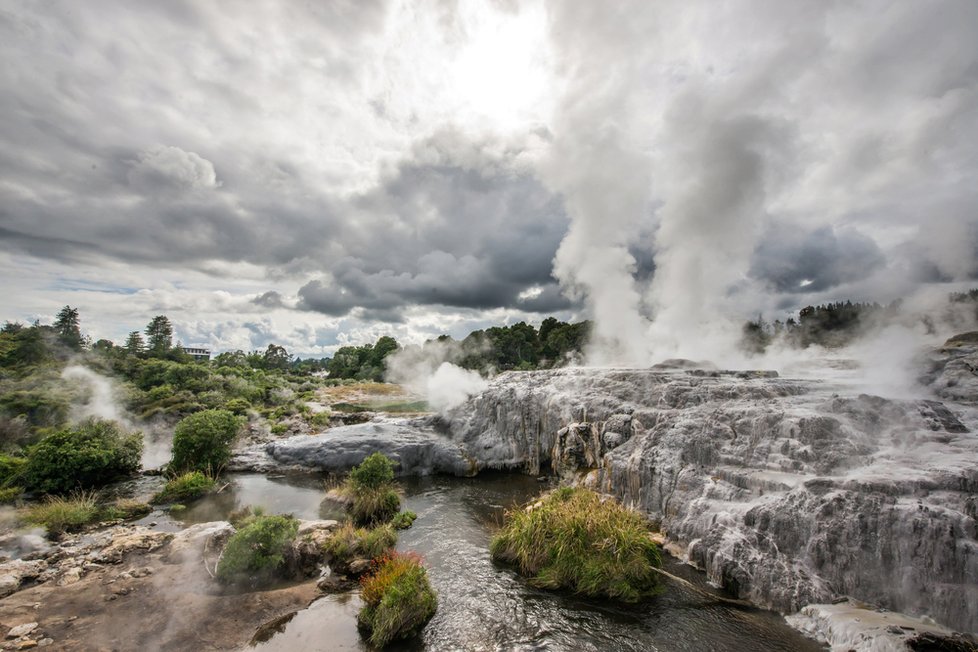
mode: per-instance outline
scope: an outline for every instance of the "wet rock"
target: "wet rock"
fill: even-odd
[[[470,475],[473,469],[471,464],[454,442],[437,432],[427,419],[379,419],[366,423],[333,428],[321,434],[290,437],[240,451],[235,454],[230,464],[231,470],[250,470],[265,471],[295,469],[316,469],[326,472],[344,472],[363,461],[367,455],[379,451],[393,460],[398,475],[426,475],[437,472],[458,475]]]
[[[338,593],[347,591],[351,589],[355,586],[354,582],[348,578],[335,573],[331,573],[317,581],[317,588],[324,593]]]
[[[354,576],[359,576],[369,571],[372,561],[368,559],[354,559],[348,565],[348,572]]]

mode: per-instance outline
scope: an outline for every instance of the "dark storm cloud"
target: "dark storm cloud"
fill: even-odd
[[[863,280],[886,265],[886,258],[875,241],[854,230],[836,230],[828,226],[810,231],[794,226],[780,225],[768,230],[754,251],[749,274],[753,278],[767,283],[778,292],[789,293],[820,292],[842,284]]]
[[[438,305],[482,309],[505,307],[535,312],[567,309],[571,304],[557,295],[550,265],[567,223],[559,202],[533,175],[519,169],[513,160],[518,152],[487,153],[489,144],[469,143],[454,131],[442,132],[417,145],[414,158],[406,160],[389,173],[376,188],[357,198],[354,225],[346,234],[345,249],[352,255],[329,264],[329,279],[314,279],[299,289],[299,307],[338,317],[355,308],[387,312],[404,305]],[[535,299],[520,300],[520,293],[540,286],[549,289]]]
[[[138,264],[175,264],[207,270],[213,261],[246,262],[267,267],[270,277],[314,269],[331,281],[306,283],[299,294],[302,307],[338,316],[357,309],[395,320],[404,306],[415,304],[479,308],[567,305],[547,291],[545,298],[519,304],[518,295],[529,288],[551,284],[551,261],[566,224],[559,203],[519,160],[522,145],[470,140],[449,128],[421,140],[383,174],[376,186],[339,197],[318,177],[280,151],[268,151],[248,131],[248,125],[264,125],[264,98],[248,93],[249,78],[264,62],[251,50],[252,28],[271,40],[290,25],[301,26],[290,46],[308,50],[323,78],[335,84],[354,74],[358,38],[378,29],[386,10],[383,3],[351,3],[258,5],[248,20],[222,15],[215,4],[175,3],[131,3],[112,9],[114,35],[105,31],[92,4],[81,11],[53,2],[43,16],[30,10],[0,13],[0,41],[5,63],[0,100],[6,118],[0,125],[0,173],[8,184],[0,189],[0,247],[64,262],[114,260]],[[228,120],[240,125],[241,139],[216,137]],[[282,306],[280,295],[265,294],[254,301],[265,308]]]

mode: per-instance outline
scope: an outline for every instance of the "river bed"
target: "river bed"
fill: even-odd
[[[417,650],[566,650],[622,651],[639,650],[684,651],[811,651],[825,649],[788,626],[780,615],[759,609],[745,609],[718,603],[672,584],[664,594],[643,605],[630,606],[531,589],[512,569],[492,563],[487,546],[506,509],[529,500],[546,487],[529,476],[506,474],[485,474],[469,479],[436,476],[401,480],[405,495],[404,507],[419,514],[413,527],[400,533],[398,550],[421,553],[439,597],[439,609],[419,639],[394,649]],[[273,514],[289,512],[303,519],[332,518],[338,515],[336,506],[324,498],[322,479],[313,475],[268,476],[248,473],[231,475],[232,484],[219,494],[202,499],[179,514],[179,521],[157,518],[160,527],[175,527],[192,523],[225,519],[230,512],[247,505],[260,505]],[[326,596],[299,613],[274,636],[251,650],[367,650],[356,629],[355,617],[360,605],[356,593]],[[702,573],[668,557],[666,569],[710,591]]]

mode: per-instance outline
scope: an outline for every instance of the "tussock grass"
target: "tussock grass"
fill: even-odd
[[[100,520],[102,513],[95,492],[78,492],[65,496],[49,496],[42,501],[27,508],[22,516],[27,523],[43,526],[52,534],[58,534],[78,530],[87,525]]]
[[[324,545],[324,549],[331,557],[335,565],[344,566],[355,559],[376,559],[389,552],[397,544],[397,534],[391,526],[383,526],[371,529],[359,528],[350,523],[346,523],[332,534]]]
[[[370,643],[379,648],[396,639],[405,638],[417,634],[434,614],[437,608],[437,597],[430,585],[425,569],[417,555],[395,553],[379,560],[370,574],[361,579],[361,595],[364,605],[358,615],[358,626],[368,634]]]
[[[197,498],[213,490],[217,480],[199,471],[192,471],[175,477],[171,478],[160,492],[153,496],[151,502],[157,504],[189,501]]]
[[[352,469],[347,480],[339,490],[340,494],[350,499],[348,510],[355,524],[362,526],[373,526],[389,522],[397,515],[400,508],[400,497],[393,482],[394,474],[392,461],[381,453],[376,452],[364,459],[362,463]]]
[[[390,525],[396,530],[409,529],[417,518],[417,514],[411,510],[407,510],[399,513],[390,521]]]
[[[537,503],[508,512],[505,525],[492,541],[490,548],[493,559],[513,565],[534,586],[547,589],[567,589],[587,596],[603,596],[628,602],[635,602],[661,593],[661,583],[655,569],[661,566],[660,549],[651,539],[647,523],[640,515],[587,489],[565,487],[552,492]]]

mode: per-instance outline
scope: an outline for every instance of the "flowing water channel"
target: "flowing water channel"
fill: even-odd
[[[672,583],[664,594],[647,603],[631,606],[535,590],[510,569],[492,563],[487,545],[506,508],[527,501],[543,488],[533,477],[498,473],[470,479],[435,477],[403,480],[405,507],[419,514],[413,527],[400,533],[399,550],[420,552],[428,565],[431,581],[439,596],[439,610],[417,641],[399,647],[408,650],[546,650],[779,651],[806,651],[824,649],[789,627],[777,613],[720,604]],[[322,480],[317,476],[270,477],[260,474],[236,474],[227,490],[197,502],[179,515],[183,524],[225,519],[232,510],[247,505],[260,505],[270,512],[288,512],[305,519],[336,517],[336,507],[324,498]],[[299,613],[277,635],[251,649],[267,652],[274,650],[367,650],[354,625],[360,601],[355,593],[326,596]],[[709,590],[702,574],[669,558],[667,570]]]

